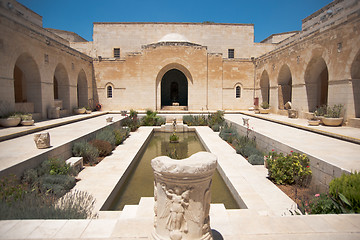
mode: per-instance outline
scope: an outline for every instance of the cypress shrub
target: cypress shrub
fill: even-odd
[[[105,157],[111,154],[112,152],[113,147],[112,146],[109,142],[102,140],[95,139],[91,141],[90,140],[90,144],[94,146],[98,150],[100,158],[101,157]]]

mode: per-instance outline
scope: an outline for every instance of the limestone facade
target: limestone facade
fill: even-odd
[[[9,112],[20,111],[33,113],[33,118],[38,119],[43,119],[47,117],[47,110],[53,107],[61,105],[61,115],[64,116],[71,114],[73,108],[80,106],[87,106],[93,97],[93,73],[92,58],[70,47],[70,42],[47,30],[42,27],[42,17],[33,12],[15,1],[7,0],[9,1],[0,1],[0,92],[0,105],[1,115]]]
[[[272,113],[285,114],[284,105],[289,100],[292,104],[292,108],[299,111],[299,117],[305,117],[317,107],[323,104],[343,104],[345,108],[344,116],[346,120],[360,117],[360,51],[359,16],[360,2],[356,0],[336,0],[303,20],[302,31],[274,34],[260,43],[254,43],[254,24],[180,23],[94,23],[93,41],[87,42],[76,34],[64,31],[42,28],[42,20],[40,16],[13,0],[0,1],[0,29],[2,33],[0,40],[0,51],[1,111],[19,109],[29,109],[40,114],[45,119],[48,107],[62,106],[62,115],[69,114],[74,107],[92,105],[100,102],[104,110],[113,110],[146,109],[161,110],[175,105],[188,110],[243,110],[253,106],[255,97],[259,98],[259,102],[270,102]]]

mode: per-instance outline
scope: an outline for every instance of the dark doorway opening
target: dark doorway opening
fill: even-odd
[[[188,104],[188,82],[186,76],[180,71],[176,69],[172,69],[167,72],[164,75],[161,81],[161,106],[171,106],[175,105],[180,106],[187,106]]]

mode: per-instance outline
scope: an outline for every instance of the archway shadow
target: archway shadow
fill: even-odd
[[[222,237],[221,233],[214,229],[211,229],[212,234],[213,238],[213,240],[224,240],[223,235]]]

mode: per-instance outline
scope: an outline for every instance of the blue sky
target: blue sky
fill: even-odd
[[[255,27],[255,42],[259,42],[272,34],[297,30],[301,30],[301,20],[333,1],[331,0],[245,0],[219,0],[215,1],[211,0],[204,1],[190,0],[175,1],[171,0],[69,0],[17,0],[22,4],[44,17],[43,18],[43,26],[47,28],[53,28],[75,32],[87,40],[92,41],[93,22],[197,22],[212,21],[218,23],[252,23]]]

